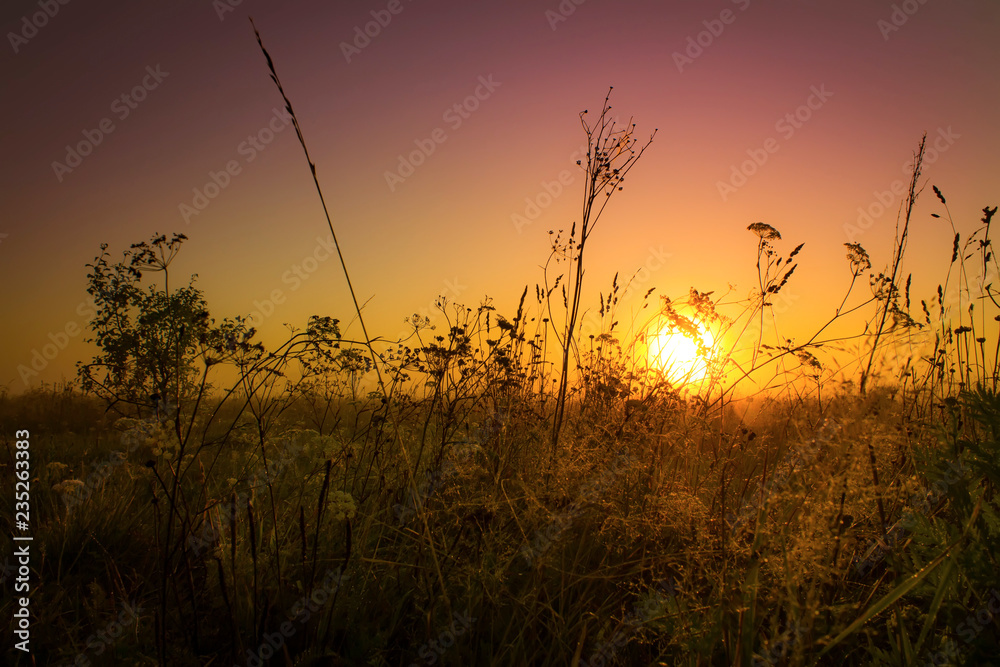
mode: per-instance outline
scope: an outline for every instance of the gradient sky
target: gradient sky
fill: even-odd
[[[1000,200],[998,109],[1000,98],[1000,5],[993,0],[859,1],[800,0],[467,2],[410,0],[366,2],[184,0],[168,3],[11,0],[0,11],[3,32],[3,218],[0,224],[1,383],[14,393],[26,387],[18,370],[64,332],[85,326],[86,265],[107,242],[113,257],[156,232],[190,237],[172,268],[175,281],[195,273],[216,318],[249,313],[278,289],[285,300],[260,327],[265,340],[275,340],[286,321],[301,327],[312,312],[351,320],[349,296],[336,259],[318,263],[303,281],[294,271],[329,235],[295,132],[273,118],[281,103],[246,17],[253,15],[302,124],[372,334],[395,337],[405,316],[423,310],[441,293],[474,307],[488,294],[503,313],[511,310],[525,285],[538,283],[548,251],[548,229],[567,228],[579,216],[582,182],[573,155],[584,139],[577,113],[598,111],[610,84],[614,113],[634,117],[640,137],[659,132],[594,232],[587,274],[588,307],[617,271],[627,277],[656,257],[669,256],[641,285],[680,298],[692,287],[745,296],[756,282],[751,222],[764,221],[782,231],[784,252],[804,241],[800,267],[789,286],[785,333],[805,335],[835,309],[849,276],[842,243],[857,239],[879,267],[889,260],[898,197],[859,234],[848,228],[899,180],[923,132],[940,148],[924,168],[927,178],[945,192],[960,229],[972,230],[984,207]],[[929,189],[919,203],[908,260],[917,297],[930,297],[950,258],[951,230],[929,214],[941,210]],[[89,351],[78,333],[53,357],[29,384],[69,379]],[[445,138],[411,175],[390,187],[386,175],[440,127]],[[517,229],[513,221],[566,169],[573,181],[530,224]],[[200,213],[185,220],[182,210],[232,160],[240,170]],[[719,184],[766,145],[778,147],[742,186],[722,196]],[[69,172],[57,166],[87,134],[102,141]],[[483,98],[462,118],[453,109],[478,91]],[[260,150],[247,140],[270,127],[279,129]],[[120,98],[145,82],[144,99],[129,106]],[[812,101],[806,122],[778,122]],[[384,23],[367,42],[355,37],[380,16]]]

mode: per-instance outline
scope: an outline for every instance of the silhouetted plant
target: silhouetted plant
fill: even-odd
[[[586,121],[587,109],[580,113],[580,118],[587,140],[586,162],[578,161],[585,174],[582,211],[579,225],[574,221],[568,238],[562,243],[558,236],[553,244],[553,255],[558,261],[565,260],[568,264],[560,277],[567,276],[562,292],[566,315],[565,323],[561,329],[553,322],[554,332],[562,348],[559,380],[551,436],[552,460],[556,455],[564,415],[569,382],[570,356],[574,353],[579,360],[577,345],[577,329],[582,294],[584,271],[584,253],[589,239],[612,195],[622,190],[624,178],[652,142],[656,132],[636,151],[638,140],[635,136],[635,124],[630,122],[621,128],[610,115],[610,88],[600,114],[593,126]]]
[[[909,238],[909,230],[914,205],[922,189],[919,184],[925,151],[926,133],[922,138],[914,157],[908,193],[901,214],[902,219],[897,218],[895,239],[892,259],[886,273],[881,273],[872,279],[873,294],[879,302],[879,310],[876,316],[871,349],[868,360],[860,379],[859,389],[863,394],[872,375],[872,369],[881,338],[887,329],[900,324],[911,326],[915,323],[908,315],[910,278],[906,282],[906,309],[900,305],[902,272],[903,262]]]
[[[102,244],[100,253],[89,267],[87,291],[94,297],[96,313],[89,325],[92,335],[85,340],[95,343],[100,350],[88,364],[78,364],[78,373],[83,389],[105,398],[117,412],[137,414],[155,411],[159,401],[172,401],[175,405],[192,394],[197,371],[194,360],[206,353],[220,336],[220,330],[214,327],[201,291],[194,286],[195,275],[191,277],[189,284],[170,292],[169,267],[186,237],[175,233],[168,242],[166,235],[156,235],[148,242],[133,244],[120,262],[110,263],[106,244]],[[160,271],[163,275],[163,288],[143,284],[143,274]]]

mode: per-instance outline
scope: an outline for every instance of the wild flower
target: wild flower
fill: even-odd
[[[330,496],[331,512],[335,521],[355,518],[357,508],[354,499],[350,494],[340,491],[333,491]]]
[[[846,243],[844,244],[848,249],[847,257],[850,262],[853,275],[857,276],[862,272],[871,268],[871,264],[870,257],[866,250],[860,244],[856,243]]]
[[[769,224],[761,222],[756,222],[749,225],[747,229],[755,234],[763,240],[781,240],[781,235],[777,230]]]
[[[46,467],[49,474],[53,476],[58,475],[68,469],[69,465],[56,461],[48,463]]]
[[[68,479],[53,486],[52,489],[55,494],[72,493],[84,487],[84,482],[77,479]]]

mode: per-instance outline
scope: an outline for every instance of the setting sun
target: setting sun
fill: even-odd
[[[704,323],[697,323],[698,338],[691,332],[683,331],[672,324],[667,324],[649,338],[649,356],[651,364],[663,372],[673,384],[685,384],[702,380],[707,373],[708,367],[707,360],[715,344],[714,335]]]

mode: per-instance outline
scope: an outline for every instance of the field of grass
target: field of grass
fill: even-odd
[[[316,317],[281,345],[265,347],[242,318],[215,323],[195,286],[170,287],[169,265],[185,238],[153,237],[113,264],[105,248],[89,268],[90,290],[99,307],[90,331],[100,353],[81,367],[77,385],[0,396],[4,478],[14,479],[17,428],[31,431],[33,653],[38,665],[541,665],[994,664],[999,647],[1000,409],[992,285],[975,282],[996,269],[989,238],[993,208],[971,234],[956,235],[951,269],[935,299],[918,303],[903,272],[906,241],[920,182],[921,143],[890,266],[877,273],[861,245],[847,244],[850,285],[829,324],[804,343],[774,342],[772,302],[792,277],[799,248],[779,253],[780,232],[762,222],[747,228],[757,247],[759,290],[736,305],[693,291],[683,303],[646,295],[652,317],[688,334],[707,324],[725,349],[701,349],[705,377],[688,384],[668,376],[650,360],[644,322],[627,327],[615,321],[621,284],[601,294],[598,323],[580,318],[583,253],[591,226],[638,156],[632,132],[606,123],[606,111],[587,131],[592,148],[584,220],[567,235],[555,235],[543,285],[525,291],[516,313],[441,304],[446,326],[432,330],[418,320],[406,341],[346,340],[336,319]],[[864,317],[864,331],[827,340],[826,328],[851,312]],[[17,565],[9,558],[3,568],[3,615],[13,614]],[[832,366],[826,356],[831,348],[856,351],[852,364]],[[14,532],[13,502],[3,503],[3,530]],[[943,216],[950,220],[944,195],[935,188]]]
[[[996,621],[1000,402],[991,390],[944,399],[924,415],[891,389],[807,401],[773,401],[749,423],[731,414],[708,415],[668,391],[640,401],[595,388],[569,408],[564,442],[553,466],[547,446],[546,397],[510,386],[503,393],[463,395],[456,386],[436,386],[421,396],[399,396],[386,411],[377,398],[276,397],[210,422],[210,408],[147,419],[111,419],[98,402],[71,391],[39,391],[2,400],[7,466],[13,466],[12,423],[31,430],[35,455],[33,488],[35,550],[34,647],[41,664],[134,664],[270,663],[403,665],[576,664],[928,664],[933,655],[953,650],[953,664],[988,664],[997,649]],[[182,454],[176,430],[190,421],[195,427]]]

